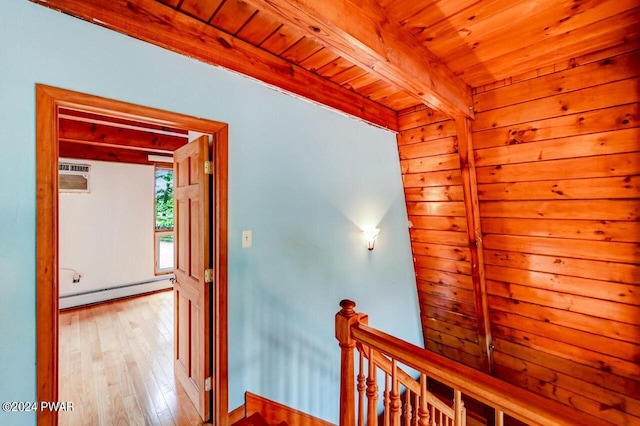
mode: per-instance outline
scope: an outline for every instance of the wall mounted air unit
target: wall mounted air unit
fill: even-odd
[[[69,163],[59,162],[59,191],[62,192],[89,193],[90,191],[89,183],[90,171],[90,165]]]

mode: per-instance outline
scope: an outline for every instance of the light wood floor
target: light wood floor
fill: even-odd
[[[74,402],[74,412],[59,413],[59,425],[192,425],[201,424],[198,414],[180,386],[175,383],[173,371],[173,292],[164,292],[67,311],[60,313],[59,400]]]

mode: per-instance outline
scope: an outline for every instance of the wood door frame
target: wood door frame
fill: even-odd
[[[213,195],[215,204],[214,219],[215,274],[214,301],[211,313],[214,325],[212,336],[214,340],[212,389],[214,397],[212,409],[213,422],[221,426],[228,426],[228,366],[227,325],[228,193],[228,124],[104,98],[40,84],[36,84],[36,344],[36,369],[37,401],[58,401],[59,290],[58,273],[58,111],[60,107],[136,120],[214,135],[213,153],[215,186]],[[57,411],[37,411],[37,425],[57,425]]]

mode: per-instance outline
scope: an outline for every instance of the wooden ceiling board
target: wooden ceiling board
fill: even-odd
[[[640,9],[635,9],[609,19],[554,37],[552,42],[523,47],[487,61],[470,63],[468,59],[462,58],[453,61],[449,64],[454,69],[460,69],[461,78],[469,82],[475,87],[521,74],[531,70],[532,62],[538,68],[549,66],[583,55],[595,52],[615,46],[631,43],[640,37]]]
[[[454,103],[463,99],[454,93],[462,86],[451,85],[452,81],[470,87],[485,88],[516,76],[520,78],[526,73],[552,72],[553,66],[594,51],[636,42],[640,31],[637,0],[381,0],[298,0],[294,2],[277,0],[113,0],[114,7],[98,1],[53,0],[54,3],[84,3],[85,11],[95,7],[116,9],[123,4],[145,12],[147,2],[172,7],[176,14],[162,12],[157,19],[165,24],[178,22],[182,29],[194,18],[276,56],[285,64],[298,65],[322,78],[377,102],[382,107],[396,111],[428,103],[431,96],[442,96]],[[175,36],[162,45],[178,52],[184,49]],[[456,109],[446,103],[439,108],[449,115],[462,113],[460,103]],[[235,49],[234,41],[223,36],[225,49]],[[413,47],[426,47],[427,60]],[[238,58],[251,66],[256,59]],[[293,67],[283,73],[293,76]],[[344,18],[358,15],[358,20]],[[32,0],[44,4],[46,0]]]
[[[455,15],[479,2],[479,0],[444,0],[440,1],[427,2],[427,6],[413,16],[402,21],[403,25],[407,27],[411,33],[415,35],[419,34],[426,29]]]
[[[391,96],[398,93],[403,93],[403,91],[391,84],[385,82],[386,86],[382,86],[377,90],[373,92],[367,97],[378,102]]]
[[[67,118],[59,118],[59,138],[66,141],[99,143],[130,148],[134,146],[141,147],[145,149],[154,150],[173,151],[188,142],[187,135],[179,136],[154,133],[144,130],[134,130],[130,128],[122,127],[115,123],[111,125],[72,120]]]
[[[225,0],[184,0],[180,6],[180,10],[184,12],[193,17],[195,17],[204,22],[208,22],[220,6]]]
[[[319,50],[304,60],[299,63],[299,65],[308,70],[317,74],[317,70],[330,63],[337,59],[338,55],[331,50],[326,48],[322,48],[324,49]]]
[[[486,0],[481,2],[477,2],[451,16],[446,19],[427,27],[423,27],[421,31],[415,34],[416,39],[422,43],[429,42],[440,42],[449,37],[456,37],[460,40],[465,38],[468,34],[472,32],[474,27],[496,15],[508,10],[512,13],[517,13],[517,17],[527,18],[526,10],[519,10],[524,6],[520,3],[525,3],[525,8],[532,8],[536,6],[536,2],[532,2],[528,0],[521,0],[509,2],[502,0]],[[489,29],[500,29],[494,27]]]
[[[59,141],[59,156],[65,158],[69,158],[100,161],[119,162],[138,164],[145,164],[149,165],[155,163],[148,161],[148,155],[163,155],[157,152],[117,148],[106,146],[76,143],[64,141]]]
[[[165,126],[139,121],[130,120],[116,117],[112,117],[94,113],[63,108],[59,108],[58,115],[61,118],[91,123],[104,124],[135,130],[140,130],[152,133],[169,134],[175,136],[180,136],[187,137],[188,131],[171,127]]]
[[[251,18],[257,11],[257,10],[241,0],[226,0],[225,2],[218,10],[210,21],[210,24],[224,31],[235,35]]]
[[[284,0],[247,0],[259,9],[272,13],[309,35],[317,37],[326,46],[334,49],[347,59],[367,69],[372,73],[423,99],[427,104],[447,112],[451,116],[460,116],[473,117],[471,94],[471,88],[461,80],[429,50],[415,41],[409,33],[395,20],[387,16],[376,0],[327,0],[320,2],[309,0],[299,0],[295,2]],[[356,16],[360,19],[348,19]]]
[[[525,34],[534,33],[540,33],[546,25],[551,25],[548,5],[532,2],[526,2],[522,4],[518,4],[512,8],[506,9],[480,20],[472,22],[459,30],[445,34],[426,43],[431,49],[438,51],[445,61],[456,58],[462,54],[467,55],[475,54],[478,59],[477,52],[482,51],[488,52],[491,47],[498,48],[503,52],[514,50],[521,46],[520,41],[525,39]],[[564,6],[572,0],[561,0]],[[500,56],[497,52],[494,56]]]
[[[330,79],[348,69],[352,68],[354,66],[352,63],[341,57],[340,57],[318,69],[317,74],[325,78]]]
[[[262,81],[267,84],[345,113],[390,130],[397,130],[397,113],[384,106],[376,103],[261,49],[185,14],[182,14],[155,0],[118,0],[87,2],[76,0],[33,0],[37,3],[110,29],[216,66],[220,66]]]
[[[427,1],[405,0],[400,0],[390,1],[388,0],[384,2],[379,2],[380,4],[390,16],[392,16],[399,22],[404,25],[406,25],[406,21],[418,14],[423,13],[427,9],[434,9],[440,1],[431,2]]]
[[[357,89],[357,92],[363,96],[370,98],[372,94],[377,93],[380,91],[384,91],[393,90],[388,82],[380,79],[367,85]]]
[[[290,62],[297,64],[305,60],[323,48],[323,47],[314,40],[310,38],[305,36],[284,52],[280,56]]]
[[[464,44],[460,44],[460,36],[455,35],[429,43],[434,51],[438,51],[445,62],[449,63],[463,55],[468,55],[472,50],[476,61],[483,62],[524,47],[530,48],[539,43],[549,41],[555,36],[566,34],[630,9],[637,5],[637,0],[611,0],[603,2],[601,6],[612,6],[603,8],[590,8],[582,9],[572,0],[564,0],[554,2],[536,7],[534,2],[527,2],[519,4],[517,8],[508,9],[467,27],[467,32],[464,38]],[[600,0],[592,0],[593,4]],[[572,55],[573,51],[566,54]]]
[[[182,0],[157,0],[159,1],[164,4],[165,4],[174,8],[177,8],[181,1]]]
[[[354,91],[358,92],[358,90],[362,88],[380,80],[380,78],[372,74],[366,73],[359,77],[353,79],[343,86],[346,87]]]
[[[303,37],[301,33],[286,25],[282,25],[281,27],[263,42],[260,46],[262,49],[279,56]]]
[[[240,30],[236,35],[241,39],[250,43],[256,46],[259,46],[277,30],[283,25],[270,15],[258,11]]]
[[[336,83],[340,85],[344,85],[349,82],[357,78],[362,76],[368,72],[356,65],[354,66],[334,76],[331,80]]]
[[[378,101],[380,103],[395,111],[401,110],[418,105],[422,105],[422,101],[414,96],[404,91],[401,91]]]

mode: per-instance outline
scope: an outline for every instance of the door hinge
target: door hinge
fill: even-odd
[[[205,161],[204,164],[204,173],[207,174],[213,174],[213,162],[211,161]]]
[[[213,281],[213,269],[206,269],[204,272],[204,281],[207,283],[212,283]]]
[[[211,383],[212,379],[211,377],[207,377],[205,380],[204,385],[204,390],[206,391],[210,391],[212,390]]]

